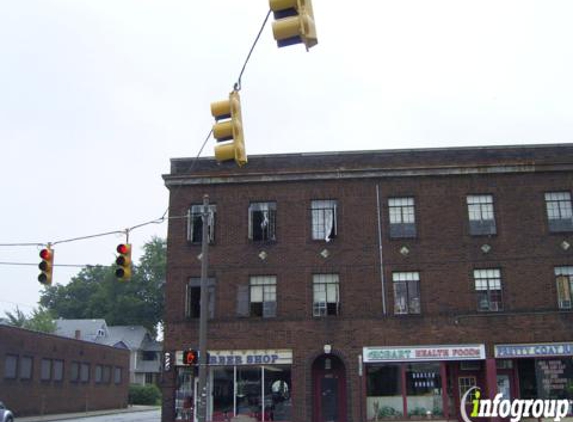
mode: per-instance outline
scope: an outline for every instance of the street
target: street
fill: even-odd
[[[106,415],[82,418],[72,419],[62,419],[62,421],[94,422],[160,422],[160,410],[158,409],[156,410],[128,413],[110,414]],[[54,422],[60,422],[59,420]]]

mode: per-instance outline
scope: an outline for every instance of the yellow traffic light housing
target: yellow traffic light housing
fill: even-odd
[[[278,47],[283,47],[301,43],[305,44],[307,50],[318,43],[317,38],[314,16],[311,0],[269,0],[270,7],[274,14],[275,21],[272,24],[273,35],[277,43]]]
[[[48,286],[52,284],[53,266],[54,250],[49,246],[40,251],[39,255],[42,260],[38,266],[41,271],[38,277],[38,281],[43,284]]]
[[[116,249],[118,254],[119,254],[116,259],[116,263],[117,267],[115,271],[115,275],[118,280],[123,281],[128,281],[131,277],[131,245],[126,243],[118,245]]]
[[[230,99],[211,103],[211,113],[216,121],[213,127],[213,134],[217,142],[233,141],[215,146],[215,157],[217,161],[226,161],[234,159],[238,166],[241,167],[247,163],[247,157],[245,149],[242,119],[241,112],[240,97],[238,91],[234,90],[228,95]]]

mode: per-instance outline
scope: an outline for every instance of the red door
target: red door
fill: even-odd
[[[331,355],[323,355],[316,359],[312,367],[313,375],[313,410],[314,408],[313,422],[346,422],[346,385],[345,368],[343,363],[338,357]]]

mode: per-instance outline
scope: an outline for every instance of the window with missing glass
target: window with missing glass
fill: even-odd
[[[323,240],[327,242],[331,241],[337,234],[337,201],[333,200],[312,200],[311,205],[312,238],[312,240]]]
[[[545,199],[548,222],[549,230],[552,232],[566,232],[573,231],[573,212],[572,201],[570,192],[550,192],[545,194]]]
[[[185,314],[186,318],[197,319],[195,318],[200,318],[201,292],[201,278],[191,278],[186,287],[186,293]],[[209,318],[214,318],[215,294],[215,279],[212,278],[207,279],[208,301],[208,314]]]
[[[267,241],[276,241],[276,202],[257,202],[249,204],[249,219],[248,223],[249,237],[250,240],[258,242]]]
[[[502,297],[501,274],[500,269],[476,269],[474,272],[474,280],[476,293],[477,297],[478,311],[502,311],[503,309]]]
[[[561,267],[555,267],[554,272],[555,272],[557,293],[558,297],[558,305],[559,309],[573,309],[573,266],[563,266]]]
[[[420,278],[418,272],[396,272],[392,273],[394,292],[394,313],[398,315],[413,314],[420,314],[421,310],[420,301]]]
[[[401,197],[397,198],[388,198],[390,238],[409,238],[416,237],[415,210],[414,197]]]
[[[276,316],[276,276],[252,276],[250,279],[250,315],[267,318]]]
[[[203,221],[203,212],[204,206],[202,205],[192,205],[189,210],[187,220],[187,240],[192,243],[202,243]],[[207,220],[208,230],[208,237],[209,243],[213,243],[215,239],[215,223],[216,205],[208,205],[208,212]]]
[[[339,278],[338,274],[315,274],[313,277],[313,316],[317,317],[322,316],[331,316],[338,315],[340,311],[339,288]]]
[[[467,200],[470,235],[493,235],[497,233],[494,211],[493,195],[468,195]]]

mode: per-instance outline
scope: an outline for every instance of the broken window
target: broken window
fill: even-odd
[[[200,318],[201,287],[201,278],[191,278],[186,287],[186,301],[185,314],[187,318]],[[215,280],[211,278],[207,279],[208,297],[208,312],[209,318],[214,318],[214,310],[215,288]]]
[[[249,207],[249,239],[256,241],[276,241],[276,203],[272,202],[260,202],[256,203],[251,203]]]
[[[203,205],[192,205],[189,210],[188,214],[187,237],[188,241],[194,243],[202,243],[203,217]],[[208,208],[208,217],[207,219],[209,244],[214,242],[215,221],[216,205],[209,205]]]

